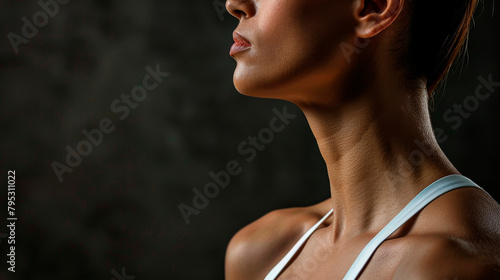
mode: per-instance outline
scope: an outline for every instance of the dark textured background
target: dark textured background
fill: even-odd
[[[219,15],[212,1],[131,1],[73,1],[60,7],[60,11],[26,44],[21,45],[16,55],[7,38],[8,32],[21,33],[23,15],[30,19],[40,8],[36,1],[0,1],[0,64],[0,105],[1,113],[0,164],[2,173],[0,200],[5,206],[7,170],[16,169],[17,183],[16,274],[6,273],[6,239],[0,243],[0,279],[110,279],[123,268],[138,279],[222,279],[225,248],[231,236],[240,228],[273,209],[284,207],[310,205],[328,197],[329,191],[325,167],[313,137],[301,112],[292,103],[244,97],[233,88],[232,78],[235,62],[228,54],[237,20],[226,13]],[[469,58],[448,80],[446,90],[434,99],[433,124],[443,129],[449,137],[441,146],[459,170],[482,186],[499,200],[498,166],[499,150],[499,88],[455,130],[443,118],[443,113],[473,94],[480,76],[492,75],[499,82],[500,17],[494,14],[492,1],[488,1],[476,12],[476,23],[470,37]],[[55,161],[64,162],[66,145],[74,148],[82,138],[82,129],[94,129],[104,117],[112,119],[116,127],[73,172],[64,174],[64,181],[60,184],[50,164]],[[228,160],[238,160],[243,169],[200,214],[191,216],[191,223],[186,225],[178,209],[180,203],[192,204],[193,188],[202,189],[211,179],[208,172],[223,170]],[[273,115],[272,109],[285,107],[299,116],[248,164],[238,151],[237,146],[249,136],[266,127]],[[171,75],[122,121],[110,109],[111,102],[141,83],[147,66],[158,65]],[[5,233],[6,206],[0,207],[0,233]]]

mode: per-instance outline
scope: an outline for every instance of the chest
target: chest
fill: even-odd
[[[294,279],[342,279],[350,268],[361,251],[370,240],[362,240],[340,247],[333,247],[327,244],[323,244],[317,240],[310,243],[306,243],[302,250],[297,253],[277,279],[281,280]],[[356,279],[358,280],[379,279],[390,279],[398,267],[401,261],[408,253],[404,243],[393,240],[385,240],[377,249]]]

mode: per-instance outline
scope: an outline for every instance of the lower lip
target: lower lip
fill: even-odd
[[[230,50],[230,54],[231,56],[237,53],[239,53],[247,50],[251,48],[251,45],[247,44],[243,42],[237,42],[233,44]]]

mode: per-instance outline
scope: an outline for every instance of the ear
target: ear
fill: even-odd
[[[361,38],[369,38],[373,37],[391,25],[401,12],[405,0],[355,0],[355,12],[354,16],[358,23],[355,29],[357,36]]]

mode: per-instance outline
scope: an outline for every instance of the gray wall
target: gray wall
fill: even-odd
[[[212,1],[72,1],[59,7],[59,11],[15,52],[6,34],[22,34],[23,18],[31,19],[41,8],[36,1],[11,1],[0,1],[2,39],[0,43],[0,105],[1,111],[0,166],[6,180],[8,170],[16,170],[16,274],[7,272],[7,239],[1,234],[0,279],[117,279],[123,270],[139,279],[222,279],[225,248],[231,236],[240,228],[273,209],[313,204],[328,197],[329,192],[325,166],[302,113],[292,103],[244,97],[233,88],[232,78],[235,62],[228,54],[237,20],[224,13],[222,21]],[[499,55],[500,18],[492,13],[492,2],[485,2],[483,13],[481,4],[470,38],[469,61],[448,79],[446,90],[435,98],[432,121],[449,137],[441,146],[459,170],[482,186],[499,200],[498,182],[495,178],[499,155],[499,88],[457,127],[443,118],[443,112],[473,97],[480,75],[500,82]],[[192,206],[193,188],[200,189],[213,180],[208,173],[222,171],[231,160],[240,163],[241,173],[230,178],[230,183],[197,215],[190,216],[190,225],[186,224],[178,209],[180,202]],[[285,107],[297,117],[249,162],[238,150],[240,143],[267,126],[275,108],[281,110]],[[86,138],[81,131],[98,129],[102,120],[112,123],[114,130],[92,145],[88,155],[62,176],[60,183],[52,167],[54,161],[66,165],[67,146],[75,150]],[[171,73],[125,116],[121,94],[129,94],[134,87],[141,85],[148,66],[155,68],[159,63],[161,71]],[[3,182],[0,199],[5,206],[7,191]],[[7,214],[2,206],[0,220],[3,225]]]

